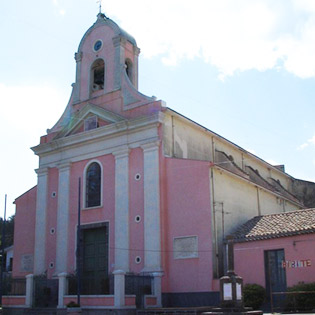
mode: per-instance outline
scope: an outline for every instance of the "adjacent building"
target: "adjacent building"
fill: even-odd
[[[315,234],[315,209],[309,209],[259,216],[253,218],[237,229],[237,231],[233,234],[234,244],[235,271],[243,277],[245,283],[254,283],[262,285],[266,288],[268,298],[272,292],[285,292],[287,288],[302,282],[306,283],[315,282],[315,254],[314,250]]]

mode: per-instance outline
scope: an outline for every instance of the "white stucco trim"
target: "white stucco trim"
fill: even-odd
[[[144,267],[143,272],[148,272],[161,271],[161,239],[160,216],[160,195],[159,164],[159,141],[156,141],[142,146],[144,158],[144,232]]]
[[[35,231],[34,261],[34,274],[36,275],[44,273],[46,269],[46,221],[47,199],[48,173],[48,168],[40,168],[36,170],[38,176],[37,193],[36,208]]]
[[[151,131],[156,129],[159,124],[163,122],[163,113],[159,112],[150,116],[142,117],[136,119],[121,121],[94,129],[87,132],[83,132],[55,140],[49,143],[41,144],[32,148],[35,154],[43,158],[48,155],[63,152],[67,149],[81,147],[84,145],[106,140],[113,148],[118,139],[118,145],[121,145],[120,141],[128,132],[128,142],[131,146],[134,142],[136,146],[139,142],[154,136]],[[59,153],[59,162],[61,157]],[[112,139],[116,140],[112,143]]]
[[[120,150],[113,153],[115,157],[115,270],[122,270],[125,272],[129,272],[129,150],[126,146]]]
[[[67,271],[68,242],[68,232],[69,210],[70,181],[70,177],[71,163],[59,165],[58,197],[57,223],[56,236],[56,267],[55,271],[57,274]]]

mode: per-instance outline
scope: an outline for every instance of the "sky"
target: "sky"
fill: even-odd
[[[143,93],[164,100],[168,106],[274,165],[284,164],[286,172],[296,178],[315,182],[315,0],[162,0],[157,1],[139,0],[102,0],[102,11],[135,38],[141,50],[139,62],[139,90]],[[96,21],[99,5],[96,0],[12,0],[0,2],[0,142],[1,146],[0,165],[0,217],[2,217],[7,193],[7,217],[15,213],[14,199],[36,185],[37,176],[34,171],[38,166],[38,159],[30,148],[38,144],[40,136],[46,134],[46,129],[51,128],[60,117],[68,102],[75,76],[75,65],[74,54],[85,31]]]

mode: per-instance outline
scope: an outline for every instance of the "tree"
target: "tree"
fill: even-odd
[[[13,245],[14,227],[14,215],[11,215],[5,222],[5,244],[4,242],[5,247],[7,247]],[[2,247],[2,234],[4,223],[4,222],[3,218],[0,218],[0,243]]]

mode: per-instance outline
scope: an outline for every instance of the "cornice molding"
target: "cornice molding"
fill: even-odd
[[[150,116],[142,117],[131,120],[123,121],[115,123],[94,129],[89,131],[76,134],[61,138],[55,140],[50,143],[42,144],[31,148],[36,155],[43,156],[66,149],[71,147],[78,146],[83,143],[95,142],[101,139],[115,137],[119,135],[124,135],[128,133],[135,133],[143,130],[149,127],[158,127],[159,124],[163,122],[163,115],[160,111]]]
[[[64,162],[66,163],[62,163],[58,165],[57,166],[59,170],[59,172],[67,171],[70,170],[71,166],[72,163],[70,162]]]
[[[160,144],[160,140],[156,140],[158,141],[155,141],[141,145],[141,147],[145,153],[146,152],[155,151],[159,149]]]
[[[130,149],[126,146],[122,146],[121,148],[116,151],[115,151],[112,153],[115,157],[115,159],[125,158],[129,156],[129,153]]]
[[[35,169],[35,173],[36,172],[38,176],[44,176],[48,174],[49,167],[48,169],[48,167],[45,167],[41,168]]]

